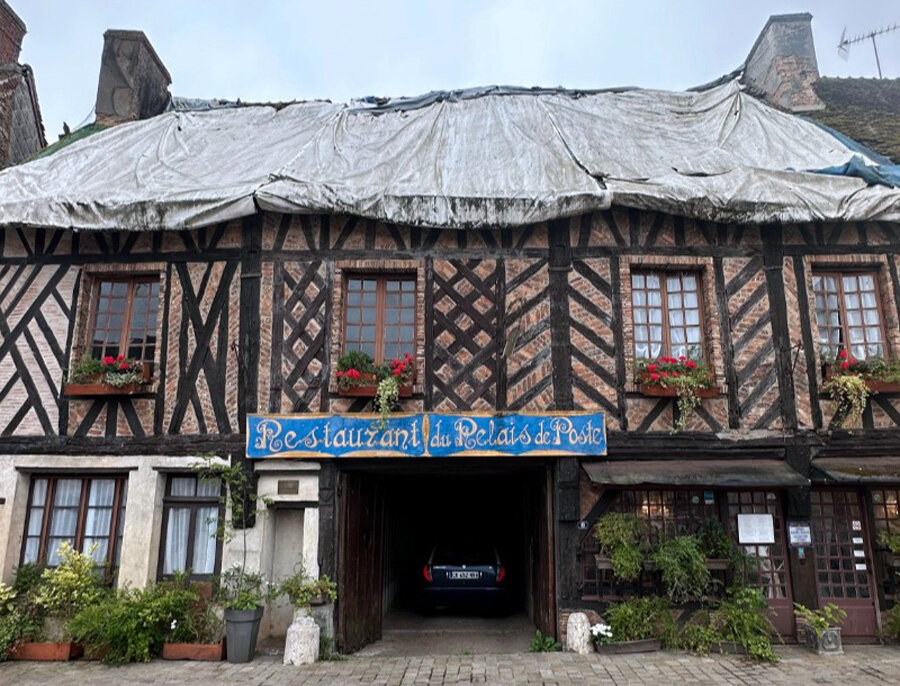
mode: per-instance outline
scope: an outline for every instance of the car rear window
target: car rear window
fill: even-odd
[[[461,544],[441,544],[436,547],[432,560],[432,565],[492,565],[496,563],[496,555],[493,547],[487,544],[478,544],[465,543]]]

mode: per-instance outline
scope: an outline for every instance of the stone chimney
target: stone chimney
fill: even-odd
[[[26,32],[26,26],[5,0],[0,0],[0,66],[12,63],[17,63],[21,49],[23,39]]]
[[[97,123],[108,126],[151,117],[163,112],[171,98],[167,88],[171,83],[171,76],[142,31],[112,30],[104,32],[104,42],[95,109]]]
[[[745,63],[743,81],[753,91],[775,106],[790,112],[799,112],[823,109],[824,105],[815,94],[812,86],[819,78],[811,25],[812,15],[808,13],[772,15],[758,37]]]

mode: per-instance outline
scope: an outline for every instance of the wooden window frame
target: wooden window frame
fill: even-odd
[[[160,542],[157,570],[157,580],[172,579],[175,574],[164,574],[165,554],[169,515],[172,507],[189,508],[190,512],[187,547],[186,570],[192,568],[196,530],[196,519],[200,508],[216,505],[218,510],[219,523],[225,516],[225,508],[222,502],[225,485],[223,481],[220,485],[219,496],[174,496],[171,492],[173,478],[192,478],[196,481],[200,478],[194,475],[174,472],[166,475],[166,482],[163,500]],[[213,572],[206,574],[187,574],[189,580],[206,581],[220,573],[222,560],[223,546],[222,536],[216,536],[216,551]]]
[[[26,511],[25,525],[20,555],[20,564],[25,564],[25,556],[28,539],[28,533],[33,507],[34,485],[37,480],[44,479],[48,481],[44,505],[37,560],[38,565],[47,566],[50,532],[57,482],[61,480],[81,480],[81,486],[76,523],[75,541],[72,547],[76,550],[82,550],[85,534],[84,530],[89,501],[91,483],[95,480],[115,480],[113,503],[107,545],[106,565],[111,569],[117,569],[118,537],[120,522],[124,517],[126,507],[125,494],[127,490],[128,478],[126,474],[106,474],[93,476],[61,475],[42,475],[34,475],[30,480]]]
[[[390,281],[408,282],[413,284],[413,316],[412,320],[413,334],[411,355],[415,356],[415,347],[418,334],[418,323],[416,313],[416,309],[418,301],[418,290],[417,277],[416,273],[392,272],[368,272],[346,271],[343,276],[343,288],[341,346],[341,353],[344,354],[358,348],[348,348],[348,343],[346,335],[348,325],[347,316],[349,296],[349,281],[354,280],[376,280],[375,351],[373,358],[375,364],[381,364],[385,362],[384,355],[384,337],[386,302],[386,284]]]
[[[91,298],[85,334],[85,350],[88,354],[93,355],[94,342],[93,340],[96,327],[101,287],[104,282],[123,283],[129,284],[125,298],[126,303],[117,355],[128,357],[128,352],[133,310],[135,287],[140,283],[154,283],[161,284],[159,276],[144,273],[131,275],[111,275],[105,274],[93,274],[91,286]],[[153,359],[138,361],[152,366],[155,362],[155,357],[159,350],[159,336],[154,344],[154,352]],[[156,331],[159,332],[159,306],[156,311],[157,323]],[[142,350],[146,350],[146,339],[142,346]]]
[[[688,274],[695,276],[697,283],[697,293],[700,339],[698,343],[692,344],[685,343],[687,349],[696,344],[699,348],[700,354],[696,361],[704,361],[708,360],[708,354],[705,327],[704,281],[702,268],[687,268],[655,269],[651,267],[632,268],[629,275],[631,294],[630,302],[632,321],[632,348],[635,359],[639,359],[637,352],[638,341],[635,332],[638,325],[634,320],[635,309],[633,279],[633,275],[658,275],[660,279],[660,284],[662,319],[662,335],[663,339],[661,351],[657,357],[673,357],[670,333],[667,276],[677,275],[681,277]],[[640,306],[649,311],[650,306]],[[648,343],[651,348],[653,342],[648,339]],[[649,319],[645,326],[650,327]],[[649,291],[645,288],[637,290]]]
[[[878,326],[881,336],[882,357],[888,357],[888,340],[886,334],[881,287],[878,269],[845,269],[813,268],[811,277],[813,313],[818,331],[818,309],[815,303],[815,297],[818,293],[815,287],[815,277],[831,277],[835,279],[837,284],[838,309],[840,330],[842,339],[838,349],[851,350],[850,333],[843,282],[844,276],[870,276],[874,284],[874,292],[878,317]],[[862,344],[866,349],[866,357],[869,358],[868,351],[869,343],[865,328],[872,328],[864,322],[861,326],[864,340]],[[821,350],[822,345],[821,336],[815,341]],[[827,297],[828,293],[823,291],[826,298],[826,316],[829,311],[827,307]],[[829,341],[828,348],[832,347]]]

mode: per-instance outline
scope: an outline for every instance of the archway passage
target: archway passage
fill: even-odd
[[[416,460],[366,461],[341,466],[339,481],[338,575],[339,595],[337,610],[338,645],[342,652],[353,652],[387,635],[391,654],[417,654],[432,638],[439,652],[470,651],[469,645],[498,648],[507,645],[524,650],[536,627],[553,635],[555,624],[552,541],[552,493],[549,467],[542,461],[471,459],[425,463]],[[447,581],[445,563],[468,577],[461,581]],[[488,550],[491,564],[469,556]],[[453,585],[452,594],[441,593],[447,585]]]

